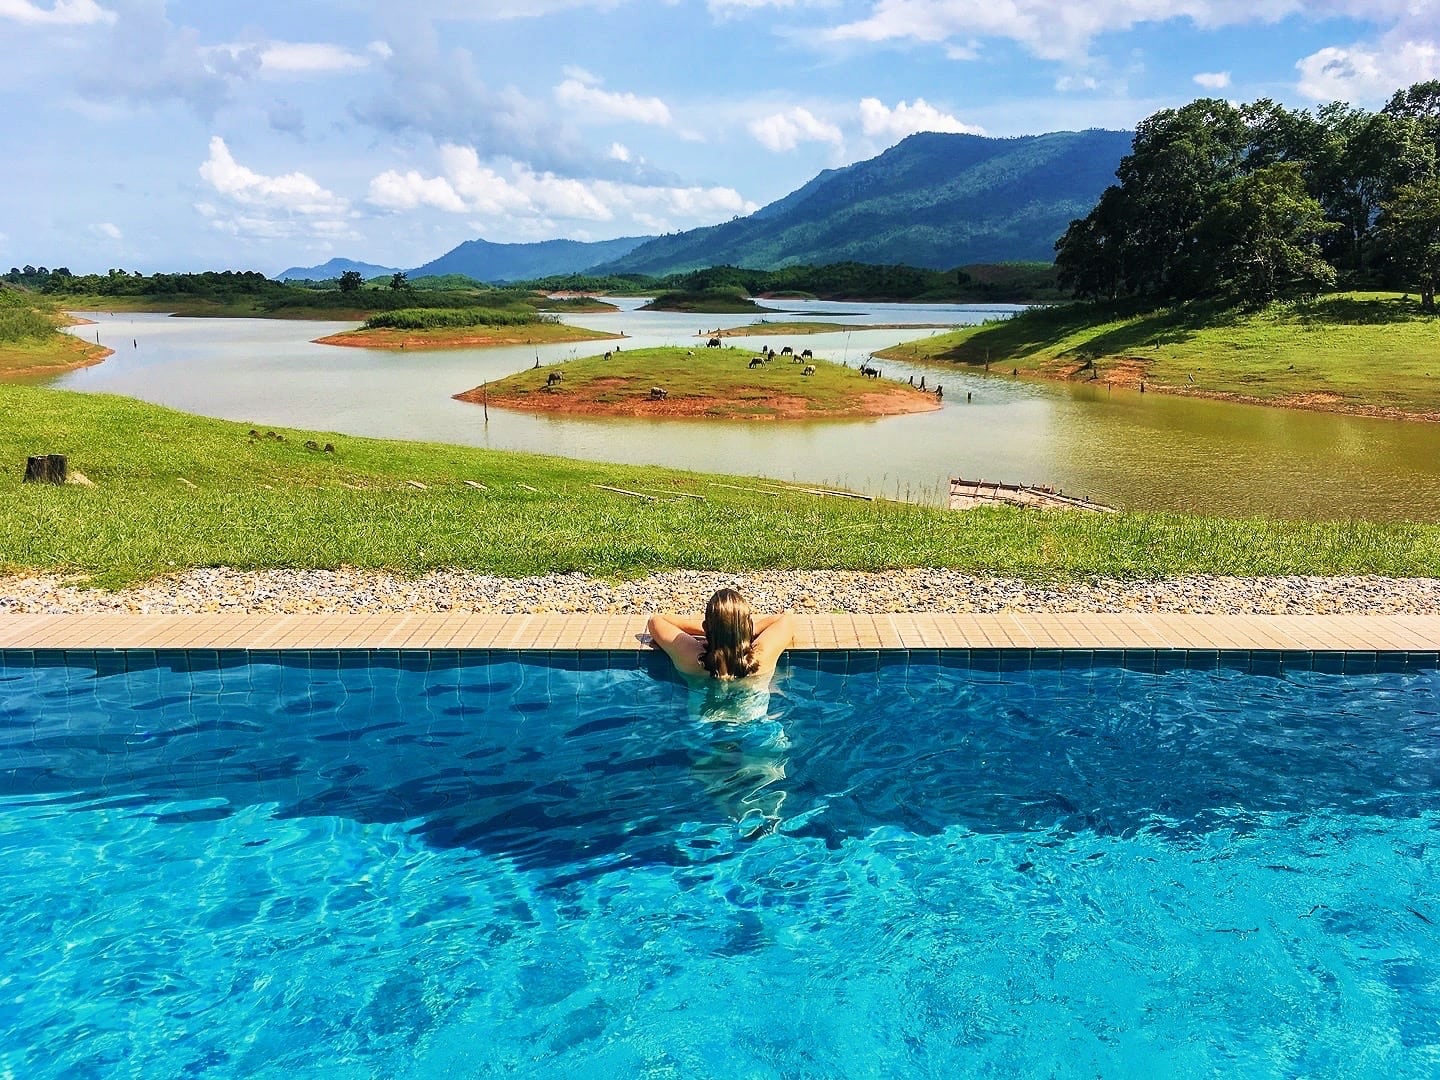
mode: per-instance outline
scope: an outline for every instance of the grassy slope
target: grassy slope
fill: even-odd
[[[1273,404],[1306,404],[1339,408],[1393,410],[1416,414],[1440,413],[1440,320],[1420,314],[1417,304],[1384,294],[1345,294],[1294,307],[1278,307],[1254,314],[1181,309],[1137,314],[1118,314],[1080,305],[1034,310],[1012,320],[981,325],[886,350],[885,357],[982,365],[988,356],[993,367],[1046,377],[1073,377],[1085,360],[1094,360],[1102,380],[1127,368],[1145,379],[1149,389],[1237,396]]]
[[[704,415],[721,418],[764,417],[778,415],[772,399],[777,395],[803,399],[807,418],[850,414],[863,407],[862,396],[868,393],[913,393],[917,404],[911,411],[920,411],[919,402],[929,407],[933,398],[888,381],[867,379],[854,369],[823,361],[795,362],[787,355],[755,369],[748,366],[756,351],[729,347],[718,349],[699,347],[691,349],[673,346],[617,352],[608,361],[602,356],[592,356],[541,369],[523,371],[489,384],[489,400],[557,410],[554,402],[618,405],[634,401],[647,406],[652,385],[667,389],[669,404],[699,399],[710,403]],[[546,376],[558,369],[565,378],[554,391],[546,389]],[[807,365],[817,369],[812,377],[801,374]]]
[[[0,288],[0,378],[54,373],[98,362],[111,351],[57,330],[65,318],[54,313],[36,308],[29,296],[13,289]]]
[[[754,494],[716,486],[717,481],[755,487],[756,481],[445,446],[316,435],[338,447],[333,456],[304,449],[309,433],[286,431],[284,441],[248,438],[248,425],[199,418],[122,398],[0,385],[0,460],[11,464],[0,473],[0,568],[82,571],[109,585],[189,566],[280,567],[385,567],[412,573],[440,567],[463,567],[506,575],[576,571],[621,577],[670,568],[708,569],[949,567],[1047,577],[1090,575],[1160,576],[1185,572],[1440,574],[1440,526],[1266,523],[1163,515],[1070,515],[999,509],[959,513],[895,503]],[[27,454],[63,453],[98,486],[22,486],[19,466]],[[706,502],[676,497],[648,503],[595,489],[593,484],[704,494]],[[488,492],[465,487],[465,478],[489,484]]]

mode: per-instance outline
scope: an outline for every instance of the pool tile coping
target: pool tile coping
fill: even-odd
[[[796,648],[814,650],[974,649],[999,650],[1214,650],[1414,652],[1440,651],[1440,615],[1214,615],[1163,613],[1135,614],[983,614],[903,613],[895,614],[797,615]],[[393,650],[636,650],[646,648],[644,615],[488,614],[465,612],[397,614],[229,614],[151,615],[123,614],[0,615],[0,649]]]

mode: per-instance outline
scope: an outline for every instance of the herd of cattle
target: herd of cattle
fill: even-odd
[[[793,363],[803,363],[814,359],[812,350],[807,348],[797,354],[791,346],[785,346],[777,352],[764,344],[759,355],[752,357],[747,366],[752,369],[763,366],[779,356],[790,356]],[[858,370],[861,375],[877,379],[883,377],[883,372],[871,364],[862,362]],[[554,390],[563,380],[563,372],[551,371],[546,375],[545,390]],[[668,399],[668,392],[664,387],[652,386],[649,393],[650,400],[659,401]],[[723,344],[720,337],[712,336],[706,343],[706,348],[722,348]],[[814,376],[817,370],[815,364],[807,364],[801,372],[802,376]],[[618,344],[613,350],[605,353],[602,359],[610,361],[614,352],[620,352]],[[933,391],[938,399],[943,399],[943,390],[938,384]],[[923,376],[917,389],[926,390]],[[913,375],[910,380],[910,386],[916,386]],[[686,355],[693,356],[693,350]]]

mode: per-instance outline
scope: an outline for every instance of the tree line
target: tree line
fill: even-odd
[[[1433,311],[1440,274],[1440,81],[1427,81],[1397,92],[1377,113],[1335,102],[1312,111],[1287,109],[1267,99],[1240,105],[1203,98],[1180,108],[1160,110],[1141,123],[1116,178],[1087,217],[1073,221],[1056,245],[1058,281],[1083,299],[1138,297],[1161,301],[1213,299],[1256,306],[1281,298],[1311,295],[1335,287],[1388,287],[1418,291],[1425,309]]]

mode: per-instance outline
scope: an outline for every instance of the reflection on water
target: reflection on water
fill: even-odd
[[[874,494],[940,501],[949,476],[1046,483],[1126,508],[1305,518],[1440,519],[1440,426],[1285,410],[1104,389],[1100,384],[1050,384],[945,372],[945,406],[936,412],[893,418],[802,423],[566,419],[493,409],[487,424],[479,407],[453,400],[450,395],[519,370],[590,354],[594,347],[583,343],[401,354],[316,345],[310,340],[354,324],[102,314],[75,333],[117,348],[107,362],[54,379],[55,386],[126,394],[197,413],[259,424],[540,452],[575,458],[668,466],[842,485]],[[854,365],[873,351],[940,332],[929,328],[877,330],[873,323],[971,323],[1008,314],[1011,309],[937,305],[834,304],[786,301],[787,309],[854,328],[802,337],[755,337],[749,343],[812,348],[817,356]],[[621,300],[621,312],[567,316],[566,321],[629,335],[626,348],[686,343],[717,325],[781,318],[638,312],[639,301]],[[884,362],[887,377],[936,376],[935,370]]]
[[[692,772],[707,794],[727,816],[738,824],[741,835],[753,840],[773,832],[782,820],[781,810],[788,793],[780,786],[787,776],[787,754],[791,745],[779,716],[771,714],[772,688],[768,679],[760,686],[746,682],[706,679],[693,682],[687,705],[692,716],[703,724],[702,745],[693,762]]]

